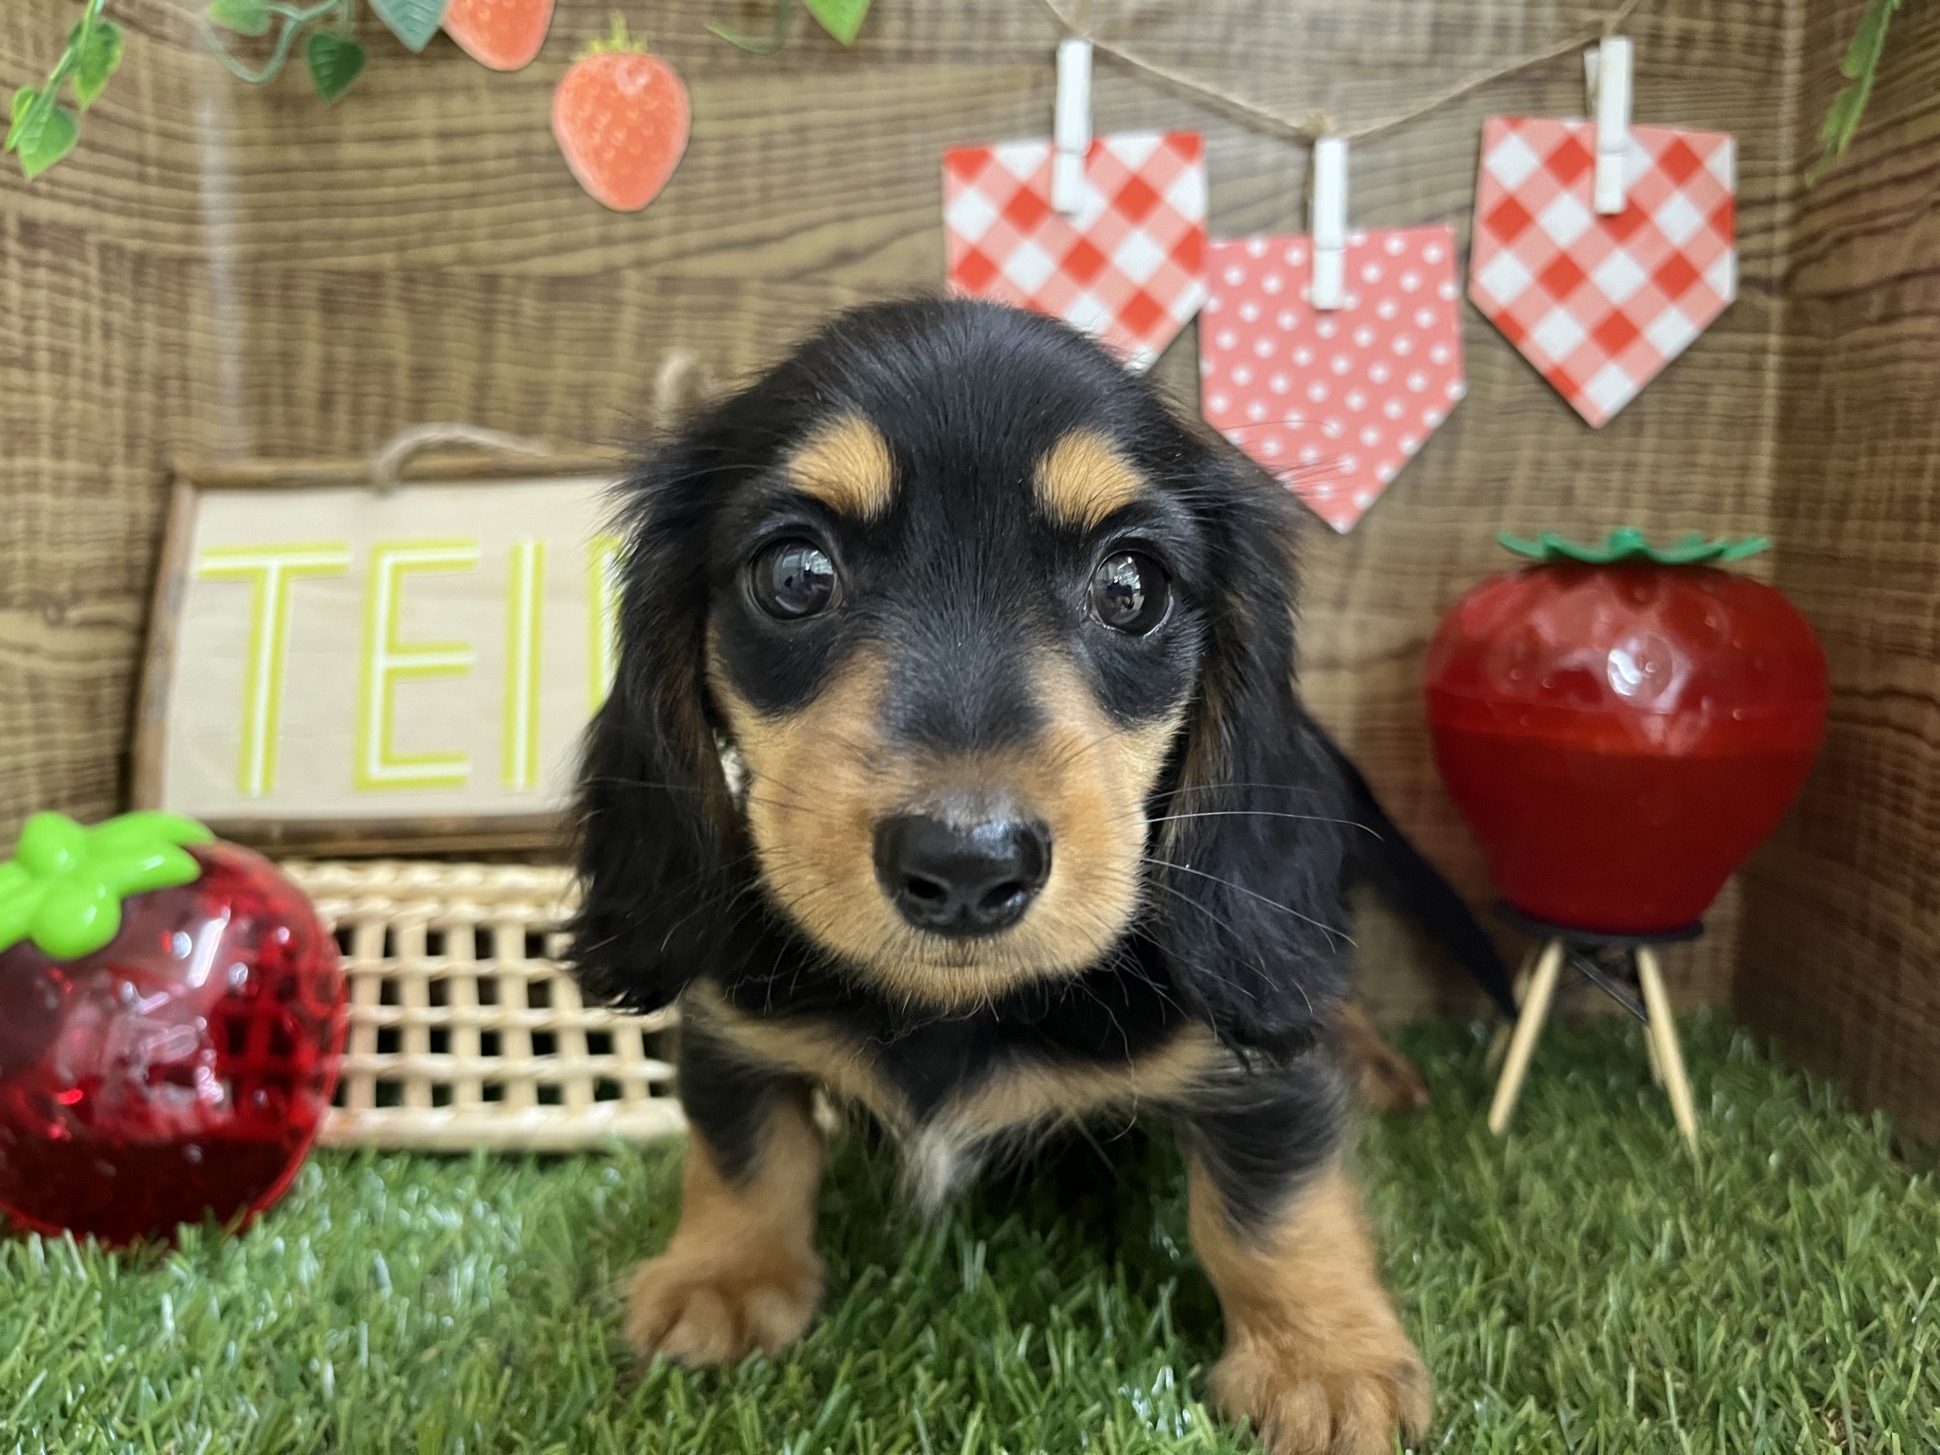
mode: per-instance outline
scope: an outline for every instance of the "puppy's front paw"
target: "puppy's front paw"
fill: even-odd
[[[813,1255],[768,1257],[731,1265],[674,1252],[639,1264],[632,1277],[627,1295],[626,1340],[641,1358],[663,1357],[687,1364],[735,1363],[757,1349],[772,1354],[798,1339],[812,1321],[826,1276],[823,1263]]]
[[[1391,1455],[1397,1429],[1415,1437],[1425,1432],[1431,1413],[1430,1381],[1424,1364],[1411,1343],[1399,1332],[1355,1353],[1361,1357],[1356,1368],[1337,1358],[1316,1362],[1254,1340],[1233,1343],[1210,1376],[1215,1398],[1231,1419],[1249,1419],[1264,1449],[1272,1455]]]

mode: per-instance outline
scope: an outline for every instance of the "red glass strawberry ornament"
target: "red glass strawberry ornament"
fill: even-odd
[[[1657,550],[1638,530],[1620,529],[1599,546],[1583,548],[1545,533],[1537,542],[1500,539],[1531,562],[1478,584],[1446,615],[1430,647],[1426,669],[1427,712],[1438,766],[1459,808],[1480,842],[1499,893],[1523,914],[1561,927],[1645,935],[1684,927],[1700,918],[1732,872],[1777,823],[1803,783],[1823,735],[1830,693],[1824,656],[1810,625],[1776,589],[1717,567],[1763,550],[1765,541],[1707,542],[1695,535]]]
[[[269,861],[173,814],[132,813],[88,829],[57,813],[28,818],[11,861],[0,861],[0,1210],[47,1234],[67,1230],[115,1244],[167,1233],[182,1221],[246,1221],[276,1201],[289,1185],[320,1126],[335,1085],[344,1032],[345,991],[336,945],[304,894]]]

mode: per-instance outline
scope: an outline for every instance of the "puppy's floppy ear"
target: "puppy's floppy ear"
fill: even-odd
[[[1229,1045],[1279,1058],[1294,1055],[1314,1044],[1345,985],[1342,873],[1343,793],[1338,772],[1294,693],[1293,537],[1296,511],[1289,496],[1260,471],[1208,450],[1197,473],[1197,508],[1206,523],[1216,563],[1199,687],[1189,712],[1171,793],[1161,802],[1155,873],[1165,887],[1152,908],[1158,919],[1154,935],[1167,955],[1178,990]]]
[[[718,954],[731,890],[726,869],[739,829],[704,702],[704,660],[708,587],[706,565],[710,508],[694,483],[705,471],[695,446],[677,439],[628,484],[627,540],[622,551],[617,663],[612,691],[587,730],[575,835],[581,905],[570,923],[571,963],[588,995],[643,1011],[665,1005]]]

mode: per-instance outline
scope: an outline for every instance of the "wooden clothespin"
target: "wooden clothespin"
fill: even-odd
[[[1091,92],[1092,44],[1087,38],[1069,35],[1059,42],[1057,57],[1057,85],[1054,124],[1054,147],[1051,206],[1058,212],[1069,215],[1082,211],[1085,199],[1085,164],[1091,141]]]
[[[1345,137],[1325,136],[1314,142],[1310,222],[1313,252],[1313,267],[1310,303],[1317,310],[1336,310],[1345,306],[1345,270],[1347,195],[1347,145]]]
[[[1594,182],[1594,209],[1600,214],[1611,215],[1623,212],[1626,206],[1625,164],[1631,120],[1632,75],[1632,43],[1626,36],[1606,36],[1598,45],[1585,53],[1586,78],[1596,127],[1596,152]]]

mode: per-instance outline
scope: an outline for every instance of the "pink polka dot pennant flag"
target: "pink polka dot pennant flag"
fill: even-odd
[[[1200,406],[1207,421],[1279,479],[1339,533],[1350,531],[1465,394],[1452,230],[1437,226],[1356,232],[1347,236],[1344,307],[1322,311],[1311,307],[1312,244],[1308,236],[1258,236],[1210,243],[1207,261],[1208,294],[1200,321]]]
[[[1207,186],[1203,139],[1195,133],[1148,133],[1102,135],[1089,142],[1075,212],[1061,214],[1052,205],[1054,146],[1049,138],[950,149],[943,160],[948,283],[954,292],[1023,306],[1057,317],[1104,342],[1136,372],[1147,369],[1202,305]]]
[[[1593,204],[1598,132],[1594,122],[1535,118],[1491,118],[1485,125],[1476,204],[1469,297],[1591,426],[1603,426],[1722,312],[1736,294],[1733,139],[1728,134],[1639,125],[1629,127],[1624,143],[1622,211],[1601,215]]]

